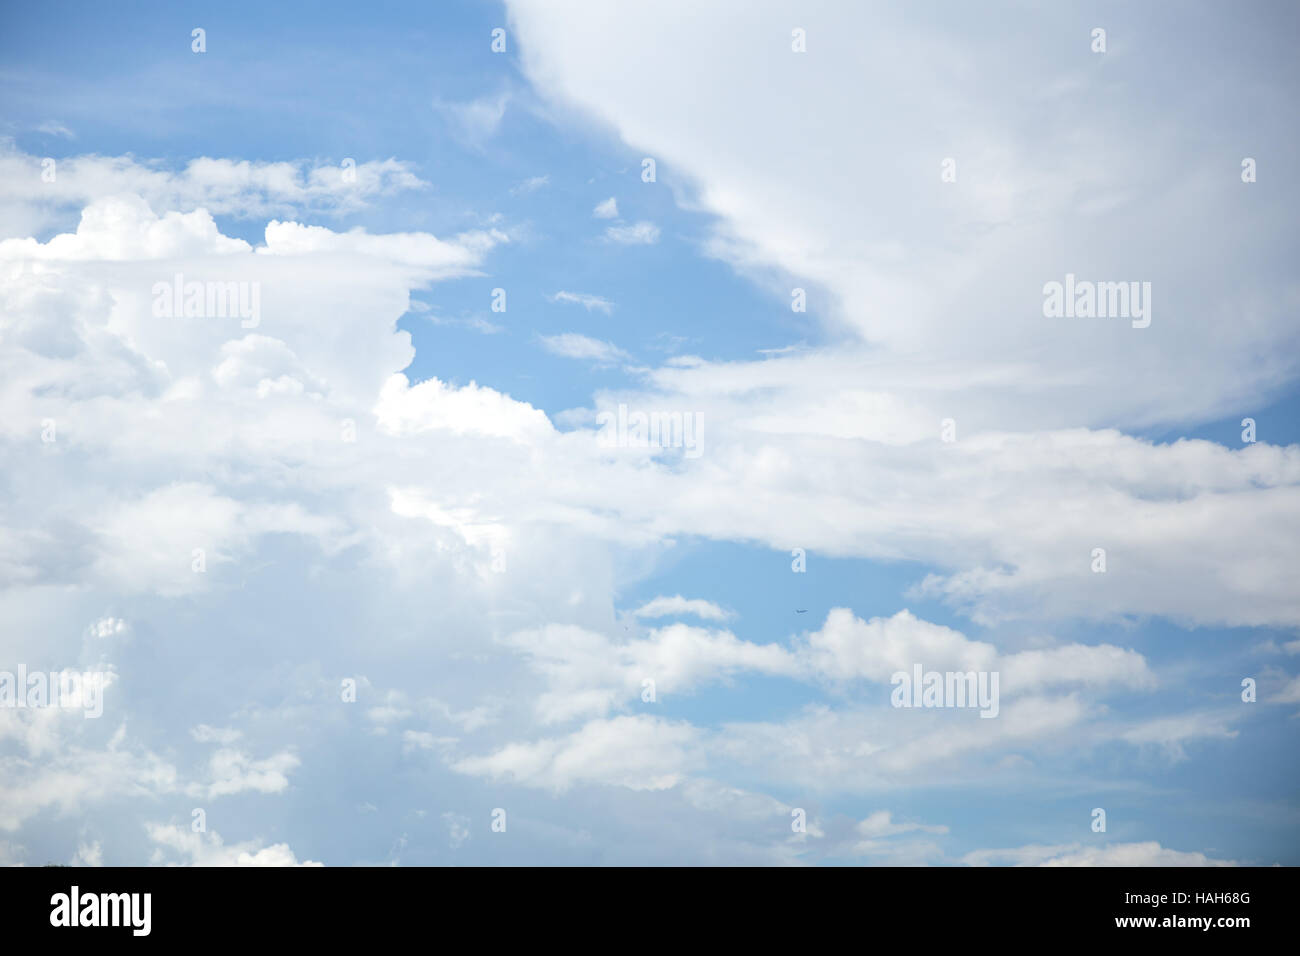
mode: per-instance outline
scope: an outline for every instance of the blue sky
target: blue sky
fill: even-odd
[[[1051,10],[934,8],[909,19],[887,5],[758,3],[650,11],[516,0],[422,4],[24,6],[6,10],[0,35],[1,403],[0,604],[12,623],[0,667],[108,672],[103,718],[0,708],[0,862],[429,864],[570,863],[958,864],[1001,863],[1299,864],[1300,591],[1294,585],[1300,512],[1295,129],[1281,120],[1298,77],[1282,38],[1297,16],[1283,7],[1064,5]],[[1002,714],[890,707],[891,671],[999,670]],[[264,309],[252,330],[224,316],[159,320],[148,290],[176,274],[258,284]],[[1068,272],[1100,281],[1151,281],[1155,318],[1045,319],[1041,288]],[[702,454],[599,445],[597,413],[621,405],[697,416]],[[1258,182],[1241,181],[1242,157],[1258,160]]]

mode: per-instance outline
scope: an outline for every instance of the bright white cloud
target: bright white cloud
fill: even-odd
[[[732,614],[714,603],[701,599],[687,599],[679,595],[655,597],[632,612],[634,616],[641,618],[658,618],[672,616],[691,615],[705,620],[720,621],[730,618]]]

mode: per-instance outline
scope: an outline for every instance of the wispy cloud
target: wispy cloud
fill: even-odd
[[[470,145],[480,145],[497,132],[511,98],[509,91],[486,96],[463,103],[446,102],[436,98],[433,103],[434,109],[440,114],[456,138]]]
[[[613,344],[575,333],[564,333],[556,335],[540,337],[543,345],[551,353],[562,357],[593,361],[600,365],[611,365],[630,358],[628,354]]]
[[[76,136],[72,130],[62,123],[52,120],[48,120],[43,122],[36,127],[36,131],[44,134],[62,137],[75,140]]]
[[[504,331],[503,327],[477,315],[455,318],[429,314],[427,317],[432,324],[441,326],[465,328],[485,334],[498,334]]]
[[[529,178],[522,181],[509,189],[510,194],[516,196],[530,194],[550,184],[549,175],[542,175]]]
[[[616,200],[613,196],[595,205],[593,212],[593,216],[597,218],[606,219],[612,219],[617,218],[619,214]]]
[[[647,221],[640,221],[632,225],[611,226],[606,229],[605,236],[608,241],[630,245],[656,243],[660,237],[660,230],[654,223]]]
[[[548,297],[550,301],[557,303],[576,304],[581,305],[589,311],[599,310],[608,315],[612,310],[614,303],[602,297],[590,294],[559,291]]]

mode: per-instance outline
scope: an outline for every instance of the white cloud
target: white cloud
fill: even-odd
[[[104,749],[58,742],[43,756],[29,747],[29,756],[40,756],[39,760],[15,756],[0,757],[0,774],[8,783],[0,791],[0,830],[15,831],[27,820],[44,811],[51,810],[64,817],[85,812],[88,807],[115,796],[145,797],[177,791],[176,768],[150,752],[136,753],[122,746],[122,737],[119,733]]]
[[[928,671],[999,672],[1002,695],[1025,694],[1050,686],[1079,685],[1100,687],[1110,685],[1139,689],[1152,686],[1155,682],[1143,656],[1111,645],[1091,646],[1072,644],[1000,655],[992,644],[970,640],[957,631],[921,620],[904,609],[890,618],[875,618],[865,622],[845,608],[832,608],[822,629],[808,635],[803,653],[812,672],[835,682],[857,678],[886,683],[898,671],[909,672],[918,662]]]
[[[576,626],[554,625],[516,632],[503,640],[528,659],[532,668],[547,679],[547,688],[537,699],[536,707],[540,720],[550,723],[604,712],[640,697],[647,679],[654,681],[656,694],[688,693],[699,686],[744,671],[773,675],[795,676],[799,669],[796,659],[779,645],[761,645],[743,641],[729,632],[708,630],[683,624],[674,624],[651,631],[647,638],[617,641]]]
[[[127,623],[121,619],[110,617],[104,617],[95,622],[88,631],[96,639],[103,640],[125,634],[129,629]]]
[[[942,858],[942,850],[933,840],[919,840],[910,835],[923,834],[943,835],[947,833],[949,828],[943,825],[930,825],[912,822],[895,823],[891,811],[881,810],[873,813],[855,825],[853,834],[856,839],[850,851],[855,856],[872,858],[877,864],[902,865],[918,865],[931,858]]]
[[[1269,402],[1300,372],[1292,274],[1245,248],[1212,251],[1195,238],[1234,223],[1269,248],[1288,244],[1291,224],[1281,210],[1295,205],[1300,184],[1279,181],[1287,203],[1243,211],[1241,182],[1214,157],[1220,139],[1252,135],[1249,117],[1228,115],[1213,123],[1155,121],[1191,109],[1207,95],[1254,97],[1283,110],[1290,99],[1276,59],[1272,84],[1251,70],[1198,78],[1154,103],[1135,91],[1116,91],[1082,61],[1062,63],[1053,44],[1076,28],[1064,7],[1025,22],[1014,2],[954,17],[932,11],[920,17],[851,4],[808,10],[799,23],[818,48],[804,57],[777,50],[790,34],[788,9],[778,0],[698,10],[687,0],[634,11],[592,8],[580,0],[507,0],[525,74],[545,100],[612,128],[629,150],[658,158],[660,183],[671,180],[682,205],[715,217],[709,248],[788,302],[791,287],[805,287],[819,304],[807,313],[828,337],[871,343],[858,354],[910,378],[944,377],[947,407],[986,427],[1175,424],[1226,417]],[[1042,286],[1069,271],[1085,279],[1152,281],[1154,312],[1150,328],[1133,330],[1126,322],[1047,320],[1042,315]],[[988,17],[1018,22],[1027,43],[1012,61],[999,45],[970,42]],[[1108,98],[1111,139],[1080,135],[1079,105],[1095,95]],[[1147,47],[1153,68],[1176,74],[1196,65],[1190,47]],[[1154,8],[1135,13],[1128,35],[1157,35],[1168,27],[1167,16]],[[1125,138],[1146,143],[1141,160],[1111,148]],[[890,37],[865,57],[855,37]],[[1060,259],[1060,223],[1070,221],[1070,254]],[[1249,316],[1225,342],[1226,315]],[[956,161],[956,182],[940,178],[945,157]],[[1193,192],[1208,197],[1192,211],[1178,198]],[[772,123],[772,104],[786,104],[787,124]],[[681,16],[693,23],[688,38],[673,30]],[[871,116],[871,122],[843,122],[845,116]],[[1241,28],[1254,39],[1269,28]]]
[[[613,219],[618,217],[619,213],[616,198],[610,197],[596,205],[593,210],[593,217],[603,219]]]
[[[546,350],[561,357],[592,361],[599,365],[611,365],[630,359],[629,355],[613,344],[576,333],[563,333],[555,335],[542,336],[541,341]]]
[[[457,738],[447,737],[437,737],[431,733],[425,731],[405,730],[402,736],[404,752],[409,753],[416,751],[432,751],[437,750],[449,752],[457,742]]]
[[[116,157],[92,155],[58,158],[53,181],[29,186],[41,176],[41,159],[0,143],[0,221],[34,233],[61,219],[64,209],[88,206],[112,196],[137,196],[153,208],[189,213],[203,209],[212,214],[248,218],[304,214],[338,215],[358,210],[379,199],[428,187],[413,173],[411,164],[393,159],[360,161],[345,172],[341,156],[338,163],[317,165],[306,161],[266,162],[204,157],[191,159],[182,170],[172,171],[158,161],[139,161],[129,156]]]
[[[285,842],[263,847],[261,841],[253,840],[227,845],[216,831],[198,834],[178,825],[149,824],[146,828],[150,840],[158,845],[151,862],[155,865],[175,865],[217,867],[253,866],[268,867],[318,867],[324,864],[311,861],[299,862],[290,847]],[[173,855],[181,856],[181,863],[174,862]]]
[[[605,238],[611,242],[627,245],[644,245],[657,243],[660,237],[660,230],[654,223],[646,221],[639,221],[634,224],[607,227],[605,231]]]
[[[56,136],[69,139],[75,139],[76,137],[72,130],[62,123],[54,120],[48,120],[38,124],[35,131],[48,135]]]
[[[446,122],[454,135],[469,145],[480,146],[497,132],[511,100],[511,96],[507,91],[496,94],[483,96],[467,102],[445,102],[436,98],[433,104],[435,110]]]
[[[687,599],[679,595],[669,596],[657,596],[632,612],[634,616],[641,618],[657,618],[669,616],[692,615],[704,620],[723,621],[734,615],[714,603],[700,599]]]
[[[1300,453],[1264,444],[1235,452],[1203,441],[1159,446],[1110,431],[963,429],[952,447],[934,440],[941,401],[916,396],[962,375],[938,367],[916,387],[883,363],[851,369],[855,356],[818,353],[757,363],[703,362],[654,370],[622,399],[701,411],[718,439],[690,469],[600,454],[590,429],[559,433],[543,410],[486,385],[408,378],[413,349],[396,324],[419,284],[478,271],[498,238],[340,233],[301,224],[272,223],[261,251],[221,235],[209,217],[148,213],[136,202],[98,204],[85,231],[57,245],[8,244],[0,286],[0,451],[15,479],[0,531],[0,569],[33,634],[46,635],[52,589],[78,602],[72,636],[112,607],[153,639],[173,597],[194,608],[195,636],[167,636],[173,645],[239,639],[238,612],[266,593],[318,609],[304,635],[281,637],[308,657],[350,667],[355,647],[399,641],[412,674],[481,672],[507,701],[499,714],[468,676],[455,706],[427,704],[420,693],[365,698],[356,715],[377,714],[404,761],[445,761],[464,775],[552,790],[608,785],[659,794],[695,786],[694,772],[737,764],[772,784],[842,792],[934,779],[1014,753],[1054,752],[1064,738],[1171,747],[1226,738],[1192,715],[1138,727],[1104,713],[1096,698],[1153,686],[1143,655],[1111,644],[1058,644],[1017,651],[903,614],[863,619],[840,608],[813,634],[760,645],[723,631],[674,624],[632,641],[609,638],[619,582],[611,555],[687,535],[771,545],[778,566],[796,541],[818,560],[840,555],[934,563],[940,570],[922,589],[991,618],[1150,613],[1247,622],[1300,620],[1293,582],[1261,555],[1294,555]],[[889,666],[923,660],[1001,668],[1010,701],[997,721],[903,721],[883,701],[852,701],[706,729],[617,712],[636,703],[647,675],[668,695],[754,673],[825,685],[886,680]],[[79,813],[105,795],[284,793],[297,762],[282,741],[256,761],[214,727],[195,734],[224,748],[201,782],[187,784],[145,748],[72,746],[36,721],[15,730],[0,717],[0,733],[48,748],[0,764],[17,789],[0,795],[0,825],[13,831],[40,812]],[[217,261],[265,287],[267,319],[254,335],[213,323],[161,323],[149,316],[150,283],[177,270],[196,275]],[[172,846],[186,858],[296,860],[287,846],[221,845]],[[874,816],[860,842],[874,845],[931,830]],[[285,710],[337,720],[338,705],[315,713],[279,681]],[[489,550],[506,544],[511,574],[478,574]],[[541,740],[525,739],[538,721],[589,721]],[[1111,572],[1091,576],[1087,554],[1098,541],[1110,548]],[[59,422],[58,443],[33,452],[43,418]],[[191,548],[207,547],[207,574],[191,571]],[[681,610],[718,610],[712,602],[682,600]],[[339,438],[342,419],[356,424],[356,442]],[[418,715],[432,730],[397,728]],[[729,805],[725,788],[700,802]],[[290,379],[302,389],[263,390]]]
[[[189,788],[189,793],[206,795],[209,799],[249,791],[264,793],[278,793],[284,791],[289,785],[287,774],[300,765],[300,760],[291,753],[283,752],[264,759],[255,760],[240,751],[224,747],[212,754],[208,766],[210,781],[207,785],[194,785]]]
[[[99,841],[79,843],[76,852],[69,864],[70,866],[93,867],[103,867],[102,847]]]
[[[95,260],[154,259],[189,255],[246,253],[252,250],[246,242],[221,235],[207,210],[201,209],[185,214],[170,212],[158,217],[140,196],[124,195],[100,200],[84,210],[75,233],[56,235],[43,245],[32,239],[9,239],[0,241],[0,260],[34,259],[39,260]]]
[[[560,291],[549,297],[552,302],[582,305],[588,311],[598,310],[604,312],[607,316],[611,313],[613,306],[612,302],[602,297],[589,294]]]
[[[894,823],[891,811],[883,810],[874,813],[858,823],[855,828],[857,833],[866,838],[871,839],[894,836],[900,834],[914,832],[923,832],[941,834],[948,832],[948,827],[941,825],[927,825],[916,823]]]
[[[1178,851],[1162,847],[1157,841],[1109,844],[1102,846],[1085,846],[1079,843],[1052,846],[1042,845],[1031,845],[1005,850],[980,850],[967,854],[962,860],[969,865],[982,866],[994,864],[1008,864],[1018,866],[1116,867],[1120,866],[1203,867],[1236,866],[1235,862],[1209,858],[1204,853]]]
[[[266,227],[266,246],[258,251],[266,255],[298,255],[326,253],[369,256],[395,263],[417,267],[431,278],[448,278],[472,274],[484,253],[496,245],[508,241],[508,235],[498,230],[465,233],[448,242],[425,233],[402,233],[372,236],[360,228],[339,234],[323,227],[302,225],[298,223],[273,221]]]
[[[448,829],[449,841],[449,847],[454,850],[459,848],[472,837],[469,829],[470,819],[466,816],[449,812],[443,812],[442,818]]]
[[[1162,749],[1173,761],[1187,758],[1186,745],[1191,741],[1236,738],[1240,732],[1232,728],[1232,724],[1241,718],[1240,712],[1230,712],[1218,713],[1195,713],[1161,717],[1140,722],[1122,733],[1122,739],[1137,746],[1152,746]]]
[[[513,195],[527,195],[550,184],[549,175],[542,175],[531,177],[522,181],[511,188],[509,192]]]
[[[215,743],[228,747],[242,736],[241,732],[232,728],[215,728],[205,724],[199,724],[191,729],[191,736],[200,743]]]
[[[432,378],[412,386],[406,376],[400,373],[390,376],[384,384],[374,408],[374,413],[380,428],[390,435],[408,436],[430,431],[447,431],[452,433],[509,438],[522,442],[545,441],[554,431],[544,413],[528,404],[514,400],[507,395],[472,383],[459,389]]]
[[[698,733],[691,725],[645,716],[622,716],[607,720],[593,720],[566,737],[508,745],[488,756],[464,758],[451,765],[458,772],[563,792],[577,785],[610,785],[636,790],[661,790],[676,786],[695,762],[692,752]]]

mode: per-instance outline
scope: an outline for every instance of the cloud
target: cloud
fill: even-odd
[[[264,847],[258,839],[227,845],[216,831],[201,833],[192,832],[180,826],[154,823],[146,826],[149,839],[158,846],[151,861],[152,865],[173,865],[215,867],[255,866],[262,867],[318,867],[324,864],[308,860],[299,862],[288,844],[279,843]],[[181,862],[175,862],[174,855],[181,856]]]
[[[448,844],[450,849],[454,850],[458,849],[472,837],[469,829],[470,819],[466,816],[445,811],[441,816],[448,829],[449,840]]]
[[[588,427],[559,432],[543,409],[489,384],[416,376],[410,337],[396,326],[422,284],[480,272],[502,240],[480,232],[450,239],[272,222],[261,246],[223,235],[210,216],[105,200],[68,240],[5,244],[0,283],[0,450],[14,478],[0,526],[1,599],[16,641],[44,647],[66,616],[70,646],[107,614],[131,619],[135,644],[166,648],[175,678],[150,694],[204,695],[191,654],[220,641],[241,674],[195,715],[227,714],[266,750],[234,745],[233,731],[186,721],[167,726],[176,698],[132,696],[132,728],[148,728],[150,747],[219,744],[190,781],[138,741],[75,737],[38,719],[0,723],[27,750],[0,758],[0,776],[21,783],[0,798],[0,826],[39,828],[38,813],[81,814],[124,795],[146,806],[169,792],[301,800],[298,757],[313,741],[430,769],[465,805],[502,780],[550,793],[599,786],[660,803],[617,803],[593,840],[615,848],[630,806],[673,814],[733,804],[776,816],[770,797],[735,793],[736,769],[777,793],[796,785],[836,794],[950,778],[955,768],[1004,774],[998,758],[1120,741],[1133,751],[1227,740],[1198,715],[1159,714],[1163,727],[1109,713],[1099,700],[1156,687],[1147,659],[1131,648],[1045,639],[1026,650],[1000,631],[980,639],[903,612],[872,617],[837,608],[816,631],[761,644],[721,629],[674,624],[627,641],[614,619],[621,556],[689,537],[770,547],[779,566],[796,540],[815,561],[843,557],[925,562],[936,569],[917,589],[990,620],[1159,613],[1195,620],[1298,621],[1293,582],[1269,560],[1294,553],[1300,453],[1264,443],[1237,451],[1199,440],[1160,445],[1108,429],[965,426],[953,445],[937,441],[938,414],[966,373],[937,367],[909,383],[902,370],[826,350],[756,363],[711,361],[664,366],[607,398],[701,412],[718,438],[696,464],[603,453]],[[1009,701],[998,721],[904,718],[886,704],[889,667],[918,658],[1002,669]],[[811,704],[698,726],[635,714],[646,677],[666,696],[753,676],[797,682]],[[265,321],[254,333],[215,320],[159,321],[150,310],[151,284],[177,272],[209,278],[219,269],[264,288]],[[696,814],[684,832],[718,835],[691,847],[655,826],[624,857],[717,852],[729,858],[793,861],[790,852]],[[362,651],[400,655],[399,697],[366,688],[353,718],[338,701],[338,675],[354,673]],[[297,861],[286,845],[223,844],[170,845],[173,856]],[[931,830],[872,814],[863,852]],[[419,683],[427,673],[447,673],[445,703],[427,704]],[[287,629],[268,607],[311,608],[303,626]],[[1109,548],[1110,572],[1093,576],[1087,562],[1097,543]],[[271,676],[263,668],[268,641],[287,659]],[[44,418],[58,422],[57,442],[37,443]],[[509,573],[487,568],[494,548],[509,556]],[[206,548],[207,572],[193,571],[193,548]],[[718,605],[681,598],[680,612]],[[699,773],[727,777],[710,790]]]
[[[689,693],[697,687],[743,672],[795,677],[800,669],[797,660],[778,644],[761,645],[741,640],[729,632],[676,624],[653,630],[644,638],[616,641],[580,627],[554,624],[513,633],[503,640],[529,661],[530,667],[545,678],[547,687],[536,699],[537,715],[545,724],[603,713],[641,697],[647,680],[653,681],[657,694]]]
[[[433,104],[435,111],[445,120],[453,135],[468,145],[479,147],[496,134],[512,97],[507,91],[485,96],[466,102],[445,102],[436,98]]]
[[[593,210],[593,217],[603,219],[614,219],[618,217],[619,213],[616,198],[610,197],[596,205]]]
[[[974,851],[963,857],[963,863],[974,866],[985,866],[998,863],[1019,866],[1063,867],[1145,867],[1150,866],[1173,867],[1218,867],[1239,865],[1233,861],[1218,860],[1207,857],[1204,853],[1178,851],[1162,847],[1157,841],[1086,846],[1077,843],[1053,846],[1041,845],[1028,845],[1014,849]]]
[[[405,730],[402,736],[404,752],[408,753],[421,750],[428,751],[451,751],[457,743],[457,738],[451,737],[437,737],[431,733],[425,731]]]
[[[511,196],[526,195],[536,191],[550,184],[549,175],[541,175],[528,178],[518,183],[510,189]]]
[[[578,627],[554,625],[517,632],[504,639],[545,683],[534,704],[538,720],[548,724],[598,717],[643,705],[648,686],[658,701],[747,675],[760,675],[847,690],[848,682],[866,681],[878,690],[854,689],[849,709],[815,705],[781,723],[733,721],[701,739],[700,753],[714,759],[780,767],[784,778],[810,786],[861,789],[907,778],[920,782],[960,760],[987,759],[990,754],[1050,748],[1065,732],[1092,745],[1117,738],[1138,747],[1149,741],[1138,725],[1100,723],[1103,712],[1082,696],[1149,690],[1155,682],[1142,655],[1107,645],[1066,644],[1002,654],[993,645],[969,640],[959,632],[920,620],[904,610],[892,617],[862,621],[846,609],[832,609],[821,629],[785,645],[745,642],[729,632],[675,624],[652,630],[643,638],[613,638]],[[892,674],[920,663],[928,670],[1000,672],[1002,703],[996,720],[982,720],[972,710],[933,711],[925,721],[890,705]],[[675,598],[647,604],[647,617],[691,603]],[[1212,737],[1209,733],[1186,733],[1184,739]],[[1076,730],[1087,724],[1086,739]]]
[[[458,318],[429,314],[425,316],[432,325],[466,328],[481,334],[490,335],[499,334],[505,331],[504,327],[496,324],[478,315],[472,315]]]
[[[459,389],[433,378],[412,386],[406,376],[399,373],[388,378],[379,394],[374,413],[379,429],[393,436],[410,436],[429,431],[448,431],[453,433],[508,438],[521,442],[544,441],[554,432],[544,413],[528,404],[514,400],[507,395],[472,383]]]
[[[560,291],[549,297],[550,301],[559,303],[580,304],[589,311],[599,310],[608,315],[612,312],[613,303],[603,297],[582,293],[575,293],[564,291]]]
[[[177,788],[177,774],[173,766],[150,752],[135,753],[122,746],[122,737],[118,736],[104,748],[61,742],[37,762],[29,758],[40,754],[29,749],[29,757],[13,756],[0,757],[0,772],[9,783],[0,790],[0,830],[13,832],[29,819],[46,810],[53,810],[59,817],[84,813],[88,807],[116,796],[145,797],[175,792]]]
[[[646,716],[624,716],[606,720],[593,720],[566,737],[507,746],[488,756],[464,758],[451,765],[457,772],[513,782],[563,793],[576,785],[601,785],[625,787],[632,790],[661,790],[676,786],[694,762],[691,754],[698,732],[689,725]]]
[[[204,724],[200,724],[191,729],[191,736],[200,743],[215,743],[228,747],[242,736],[241,732],[232,728],[215,728]]]
[[[592,361],[598,365],[610,365],[631,359],[628,354],[613,344],[576,333],[564,333],[556,335],[542,336],[541,341],[546,350],[561,357]]]
[[[900,839],[904,835],[921,833],[941,835],[948,833],[949,827],[942,825],[930,825],[912,822],[895,823],[891,811],[881,810],[873,813],[856,824],[853,829],[853,835],[856,839],[850,850],[853,856],[873,858],[878,864],[886,862],[893,865],[918,865],[930,858],[942,858],[942,850],[935,842],[910,838]]]
[[[258,251],[265,255],[301,255],[324,253],[368,256],[415,267],[431,277],[446,278],[471,274],[485,252],[498,244],[509,241],[506,234],[497,230],[477,231],[462,234],[449,242],[425,233],[405,233],[374,236],[359,228],[343,233],[334,232],[326,228],[272,220],[266,227],[266,246]]]
[[[126,634],[129,630],[129,625],[123,620],[111,617],[105,617],[95,622],[88,631],[95,639],[104,640]]]
[[[46,135],[56,136],[61,138],[76,139],[75,133],[64,124],[54,120],[48,120],[37,125],[36,131]]]
[[[84,210],[75,233],[55,235],[46,244],[30,239],[9,239],[0,241],[0,260],[122,260],[157,259],[187,255],[248,253],[252,250],[248,243],[221,235],[211,215],[202,209],[186,214],[170,212],[158,217],[140,196],[126,195],[99,200]]]
[[[92,842],[83,842],[78,844],[77,850],[69,864],[70,866],[93,867],[103,867],[102,847],[99,841]]]
[[[646,245],[658,242],[660,235],[660,230],[654,223],[646,221],[640,221],[632,225],[612,226],[607,227],[604,235],[607,240],[616,243],[626,245]]]
[[[1165,92],[1158,105],[1135,89],[1115,90],[1082,59],[1063,63],[1052,51],[1077,29],[1066,7],[1026,19],[1015,2],[997,3],[983,15],[1021,24],[1026,43],[1010,61],[1000,45],[971,43],[976,18],[881,12],[861,4],[809,10],[799,24],[820,46],[804,57],[777,50],[774,37],[790,38],[787,8],[777,0],[747,4],[743,18],[723,5],[701,12],[686,0],[625,15],[576,0],[507,0],[524,72],[544,101],[610,128],[629,149],[658,158],[661,181],[670,169],[680,204],[713,217],[707,248],[786,301],[796,285],[821,299],[807,317],[836,342],[857,341],[885,367],[943,371],[952,408],[999,428],[1037,418],[1049,427],[1183,425],[1230,416],[1275,400],[1300,373],[1295,283],[1281,262],[1241,247],[1209,248],[1196,236],[1237,230],[1274,249],[1292,244],[1292,225],[1282,211],[1300,201],[1300,183],[1287,176],[1276,184],[1286,201],[1268,209],[1244,207],[1239,170],[1221,165],[1215,143],[1255,136],[1252,119],[1226,109],[1192,122],[1157,123],[1157,116],[1188,115],[1208,96],[1253,97],[1284,110],[1296,69],[1278,56]],[[1152,282],[1154,311],[1150,328],[1132,329],[1127,322],[1044,319],[1041,289],[1069,272],[1089,279]],[[1150,68],[1179,74],[1196,66],[1192,45],[1146,47]],[[1080,136],[1078,116],[1104,99],[1113,138]],[[1167,13],[1151,7],[1133,15],[1127,34],[1153,36],[1171,28]],[[1264,41],[1272,28],[1264,22],[1216,25],[1247,47]],[[1268,149],[1280,156],[1295,152],[1294,130],[1276,132]],[[1108,145],[1127,138],[1147,144],[1141,160]],[[1226,344],[1221,333],[1228,315],[1249,315]],[[1071,252],[1064,262],[1059,253],[1061,223],[1070,222]],[[771,124],[771,104],[786,104],[790,123]],[[673,30],[676,16],[690,17],[692,35],[681,39]],[[867,55],[848,38],[878,36]],[[1193,211],[1177,197],[1191,193],[1206,197]],[[956,181],[941,178],[945,159],[955,161]],[[929,69],[936,60],[960,65],[946,72]],[[735,40],[721,51],[712,38],[724,34]],[[871,123],[839,121],[867,114]]]
[[[208,766],[210,781],[206,786],[196,785],[189,788],[189,793],[206,795],[209,799],[250,791],[262,793],[278,793],[284,791],[289,785],[287,774],[300,765],[300,760],[291,753],[283,752],[264,759],[254,760],[241,751],[223,747],[211,755]]]
[[[36,232],[61,219],[64,211],[118,196],[135,196],[149,206],[182,214],[204,210],[214,215],[229,215],[244,219],[301,214],[341,215],[356,211],[379,199],[428,188],[408,163],[394,159],[322,164],[306,161],[260,162],[227,158],[197,157],[178,170],[169,169],[162,161],[88,154],[57,159],[52,182],[40,182],[41,159],[0,142],[0,209],[11,224]]]
[[[1161,749],[1171,759],[1176,761],[1186,759],[1186,745],[1191,741],[1236,738],[1239,732],[1231,725],[1241,719],[1240,712],[1223,712],[1219,713],[1195,713],[1156,718],[1140,722],[1122,733],[1122,739],[1131,744],[1141,747],[1151,746]]]
[[[939,834],[947,833],[949,828],[941,825],[927,825],[916,823],[894,823],[890,811],[882,810],[874,813],[857,824],[855,828],[856,832],[865,838],[872,839],[913,832],[923,832]]]
[[[904,609],[890,618],[859,619],[846,608],[831,609],[822,628],[808,636],[802,650],[811,672],[831,681],[862,679],[887,683],[896,671],[909,671],[918,662],[927,670],[962,672],[1000,672],[1001,694],[1033,693],[1049,686],[1082,685],[1098,687],[1109,685],[1139,689],[1153,686],[1154,679],[1143,656],[1111,645],[1091,646],[1072,644],[1000,655],[992,644],[970,640],[955,630],[921,620]]]
[[[735,616],[716,604],[702,599],[685,599],[680,594],[671,597],[657,596],[632,612],[634,616],[641,618],[656,618],[669,616],[692,615],[705,620],[721,621]]]

